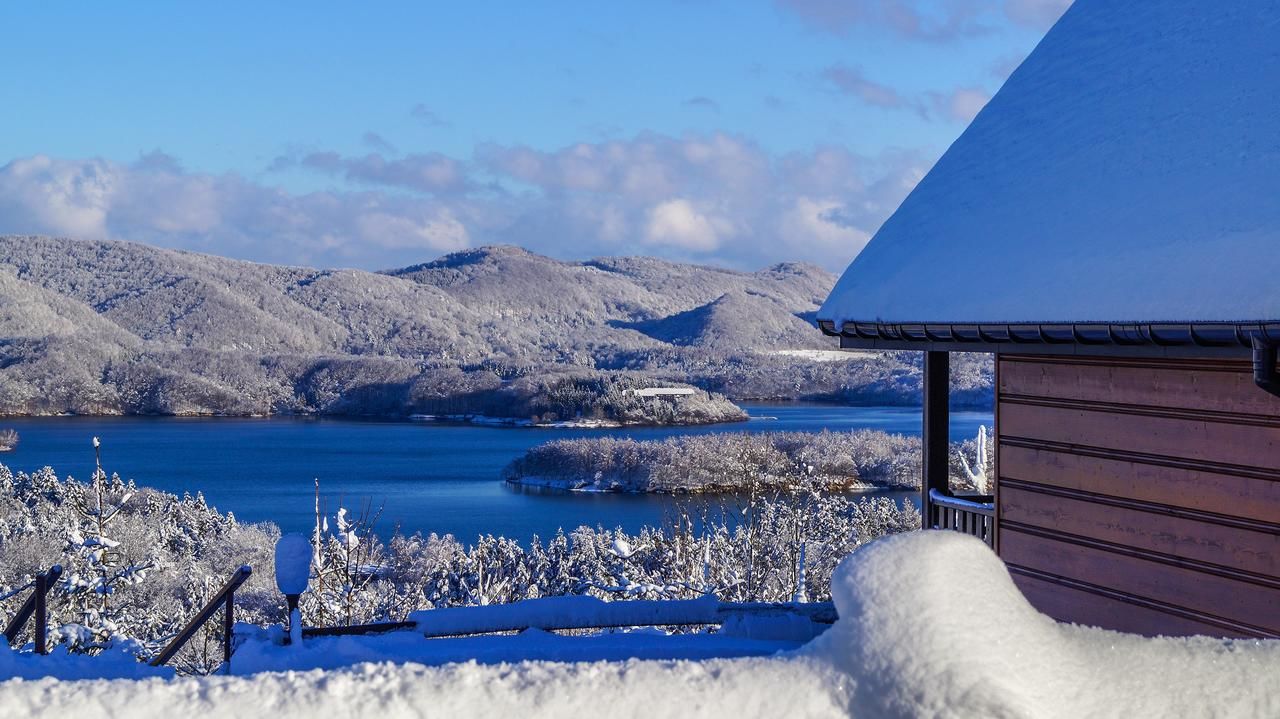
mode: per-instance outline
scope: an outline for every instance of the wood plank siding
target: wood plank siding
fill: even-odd
[[[1248,361],[1165,359],[1000,354],[997,369],[997,484],[998,550],[1023,592],[1034,605],[1057,619],[1146,634],[1280,637],[1280,399],[1255,387]]]

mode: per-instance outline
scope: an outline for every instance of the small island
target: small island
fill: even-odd
[[[658,441],[640,441],[607,437],[555,440],[535,447],[506,467],[502,477],[511,484],[590,492],[685,494],[710,494],[752,491],[854,491],[875,488],[911,488],[919,486],[919,438],[869,430],[845,432],[808,432],[730,433],[685,436]]]
[[[19,435],[14,429],[4,429],[0,431],[0,452],[7,452],[15,449],[19,442]]]

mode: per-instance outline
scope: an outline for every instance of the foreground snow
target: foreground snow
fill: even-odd
[[[954,533],[918,532],[886,538],[861,549],[844,562],[833,580],[833,595],[842,619],[832,629],[800,649],[771,657],[579,662],[462,663],[431,667],[420,664],[364,663],[343,669],[263,673],[246,677],[81,681],[13,680],[0,684],[0,718],[63,714],[142,717],[231,716],[315,717],[319,712],[356,717],[565,716],[577,712],[623,717],[684,716],[733,717],[877,717],[1280,716],[1280,641],[1147,638],[1057,623],[1033,610],[1015,588],[1002,564],[977,540]],[[370,657],[372,653],[435,662],[445,646],[470,650],[492,661],[500,651],[513,658],[552,644],[628,640],[605,637],[581,639],[527,633],[514,638],[427,640],[404,634],[346,643],[347,657],[337,650],[341,643],[316,644],[302,652],[327,656],[329,667]],[[0,655],[0,670],[11,672],[15,663],[61,666],[58,660]],[[649,637],[645,642],[681,641],[699,647],[699,638]],[[285,647],[257,654],[257,660],[278,660]],[[251,650],[236,658],[242,665],[256,659]],[[743,640],[701,638],[705,651],[717,641]]]

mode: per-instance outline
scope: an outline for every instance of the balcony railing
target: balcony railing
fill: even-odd
[[[930,489],[928,496],[928,526],[935,529],[947,529],[961,532],[975,536],[994,548],[995,544],[995,512],[994,497],[989,495],[952,496],[936,489]]]

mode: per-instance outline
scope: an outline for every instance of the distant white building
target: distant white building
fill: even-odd
[[[642,397],[672,397],[689,396],[694,394],[696,390],[692,388],[665,388],[656,387],[652,388],[632,389],[625,390],[625,394],[633,394]]]

